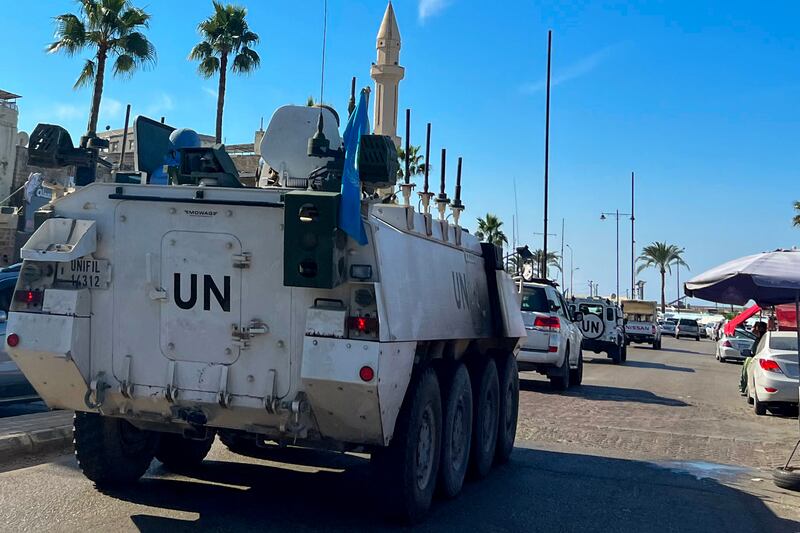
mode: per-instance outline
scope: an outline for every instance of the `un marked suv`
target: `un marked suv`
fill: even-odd
[[[572,314],[554,283],[545,279],[522,283],[521,308],[527,335],[517,359],[520,371],[534,370],[547,376],[554,389],[563,390],[581,383],[583,371],[583,360],[581,348],[583,337],[579,324],[583,317],[580,313]]]

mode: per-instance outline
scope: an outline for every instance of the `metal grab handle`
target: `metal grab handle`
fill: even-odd
[[[320,297],[321,298],[315,298],[314,301],[314,307],[317,307],[319,302],[326,302],[336,304],[343,309],[345,308],[345,305],[343,301],[339,299],[324,298]]]

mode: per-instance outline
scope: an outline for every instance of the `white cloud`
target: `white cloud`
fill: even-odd
[[[419,22],[424,22],[429,17],[438,14],[451,4],[453,0],[419,0],[418,9]]]
[[[174,109],[174,102],[172,97],[165,93],[161,93],[155,101],[148,105],[145,109],[145,115],[156,117],[156,114],[160,116],[166,114],[166,112]]]
[[[52,113],[58,121],[64,121],[73,120],[82,116],[88,116],[88,111],[71,104],[56,104]]]
[[[616,45],[611,45],[590,54],[554,73],[551,77],[551,88],[560,84],[582,76],[592,71],[605,61],[618,46]],[[546,89],[546,77],[534,82],[530,82],[522,85],[520,89],[523,93],[532,94],[540,91]]]
[[[215,100],[217,99],[218,95],[218,94],[217,90],[211,88],[205,87],[202,88],[202,89],[204,93]]]
[[[124,107],[122,103],[110,97],[103,97],[100,107],[99,114],[99,120],[98,127],[100,127],[102,123],[113,123],[118,121],[122,116]]]

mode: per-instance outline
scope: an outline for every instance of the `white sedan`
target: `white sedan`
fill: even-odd
[[[747,389],[746,393],[748,402],[752,404],[757,415],[764,415],[768,409],[781,406],[798,404],[798,378],[800,374],[798,364],[798,348],[796,332],[767,332],[759,342],[754,356],[747,369]]]
[[[723,332],[716,346],[716,359],[721,362],[725,362],[733,360],[738,361],[743,361],[750,353],[755,336],[743,329],[736,329],[734,335],[728,337]]]

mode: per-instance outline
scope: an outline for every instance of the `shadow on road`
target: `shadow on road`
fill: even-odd
[[[710,479],[698,479],[687,473],[659,467],[646,462],[517,448],[509,464],[495,469],[481,483],[467,483],[457,500],[436,502],[427,521],[416,528],[420,531],[658,531],[705,532],[792,531],[797,524],[777,517],[757,497]],[[343,471],[300,471],[260,464],[207,461],[190,478],[160,477],[162,470],[129,489],[114,493],[114,497],[151,508],[136,507],[129,519],[142,532],[205,530],[311,531],[396,530],[382,520],[368,474],[368,460],[359,457],[341,456],[346,464]],[[175,517],[176,512],[197,513],[197,519]]]
[[[547,381],[523,379],[519,382],[521,391],[536,392],[546,394],[552,394],[585,398],[589,400],[606,401],[631,402],[679,407],[685,407],[690,405],[683,401],[661,396],[645,390],[586,384],[564,391],[558,391],[551,388]]]
[[[694,373],[695,369],[688,367],[669,365],[668,364],[646,361],[628,360],[625,364],[625,366],[639,368],[674,371],[681,372]]]
[[[715,354],[704,352],[691,350],[687,350],[674,348],[663,348],[659,351],[665,352],[682,353],[686,354],[699,355],[708,356],[712,356]]]

